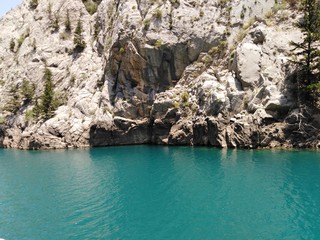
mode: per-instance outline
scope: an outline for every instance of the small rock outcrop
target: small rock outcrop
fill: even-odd
[[[129,120],[124,118],[116,117],[112,126],[105,125],[104,123],[98,124],[93,125],[90,130],[90,145],[96,147],[117,145],[121,145],[140,144],[150,143],[150,133],[149,124],[147,119],[134,121],[135,120]]]

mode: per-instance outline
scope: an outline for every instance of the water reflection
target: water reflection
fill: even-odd
[[[286,207],[290,212],[288,216],[290,223],[289,229],[296,238],[313,239],[317,239],[316,230],[316,226],[320,225],[319,217],[320,213],[319,209],[320,205],[319,186],[316,177],[320,173],[319,168],[319,162],[316,158],[308,159],[309,154],[306,155],[302,152],[291,152],[290,154],[285,152],[278,152],[278,156],[280,153],[283,161],[287,162],[287,171],[286,178],[282,187],[282,190],[286,199]],[[295,156],[294,160],[291,160],[293,153]],[[308,164],[304,163],[309,160]]]

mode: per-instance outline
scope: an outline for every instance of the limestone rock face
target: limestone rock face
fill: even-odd
[[[94,147],[99,146],[124,145],[137,144],[141,144],[150,143],[150,132],[149,127],[148,120],[141,120],[135,121],[117,117],[114,120],[114,125],[110,126],[101,124],[96,124],[91,127],[90,132],[90,145]]]
[[[252,0],[240,1],[201,0],[197,1],[101,0],[96,12],[88,11],[82,0],[39,1],[38,6],[30,6],[30,0],[25,0],[21,5],[0,18],[0,116],[4,125],[0,132],[0,147],[30,149],[73,148],[145,143],[179,145],[209,145],[217,147],[262,147],[319,146],[319,113],[311,111],[305,129],[295,128],[302,117],[296,112],[298,107],[295,94],[294,71],[289,61],[291,52],[289,41],[300,41],[303,36],[294,24],[302,16],[292,10],[280,10],[271,18],[263,18],[274,6],[274,0],[256,1]],[[45,90],[45,68],[51,71],[55,107],[48,118],[35,114],[42,103]],[[293,141],[294,136],[302,140],[298,143]],[[291,16],[284,21],[283,16]]]

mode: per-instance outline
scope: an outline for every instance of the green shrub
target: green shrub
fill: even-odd
[[[9,91],[9,97],[6,103],[3,108],[3,110],[10,112],[14,114],[20,109],[21,105],[21,101],[19,92],[18,87],[17,85],[10,85],[9,88],[8,93]]]
[[[31,102],[34,96],[35,92],[35,85],[30,83],[30,82],[24,79],[21,86],[21,93],[23,97],[26,102]]]
[[[13,52],[14,52],[15,48],[15,43],[14,39],[11,39],[10,44],[10,51]]]
[[[162,45],[162,44],[161,40],[157,40],[154,45],[156,48],[160,48]]]
[[[32,110],[27,110],[25,113],[25,118],[27,122],[31,122],[35,116],[34,111]]]
[[[29,4],[29,7],[32,9],[36,9],[38,5],[38,0],[31,0]]]
[[[0,124],[5,124],[6,122],[6,118],[4,116],[0,116]]]
[[[266,12],[264,17],[267,19],[269,19],[273,17],[274,15],[274,11],[272,10],[268,10],[270,11]]]
[[[249,29],[253,24],[255,22],[255,18],[253,18],[249,19],[246,23],[243,24],[242,29],[245,30]]]
[[[60,26],[59,27],[60,18],[59,14],[56,13],[54,16],[54,18],[52,24],[53,31],[57,32],[59,30]]]
[[[155,17],[158,19],[161,19],[162,17],[162,10],[158,8],[157,8],[153,15]]]
[[[200,9],[199,16],[201,19],[204,15],[204,11],[202,10],[201,11]]]
[[[209,54],[212,56],[218,55],[225,51],[227,49],[228,43],[225,41],[220,41],[218,45],[214,47],[213,47],[209,50]]]
[[[76,75],[72,74],[70,80],[70,82],[73,86],[75,84],[76,80],[75,76]]]
[[[179,109],[180,105],[176,100],[173,104],[173,106],[175,109]]]
[[[182,103],[187,103],[189,99],[189,93],[187,91],[183,91],[180,96],[181,98]]]
[[[42,114],[41,104],[39,104],[39,99],[36,99],[35,101],[35,105],[33,109],[32,110],[32,117],[36,117],[36,118],[41,116]]]
[[[202,57],[201,61],[206,67],[210,67],[208,66],[212,65],[213,61],[213,59],[209,54],[211,53],[207,54],[206,55]]]
[[[18,45],[18,49],[21,47],[25,39],[25,36],[23,35],[21,35],[17,41]]]
[[[193,113],[196,113],[198,110],[198,105],[194,103],[193,103],[190,108]]]
[[[71,30],[71,23],[70,19],[69,10],[67,10],[65,22],[64,21],[65,27],[65,31],[67,32],[71,32],[72,28]]]
[[[97,3],[90,0],[83,0],[84,6],[85,4],[86,9],[90,15],[94,15],[92,14],[96,13],[98,5]]]
[[[17,45],[18,50],[22,45],[26,38],[29,37],[30,33],[30,28],[26,28],[28,29],[24,32],[26,33],[21,34],[17,41],[18,44]]]
[[[242,41],[245,37],[247,35],[247,31],[242,29],[240,29],[240,30],[236,36],[235,41],[238,43],[242,42]]]
[[[144,29],[147,30],[149,29],[151,22],[151,20],[149,19],[145,19],[144,22]]]
[[[63,93],[59,93],[55,92],[54,95],[52,103],[52,111],[54,111],[59,107],[65,104],[66,104],[67,100],[67,96]]]

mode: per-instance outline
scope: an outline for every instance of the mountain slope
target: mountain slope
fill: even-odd
[[[290,40],[299,41],[303,34],[293,25],[300,17],[298,12],[276,4],[271,0],[260,2],[251,0],[241,1],[210,1],[176,0],[150,1],[144,0],[91,1],[71,0],[41,1],[33,5],[33,1],[25,0],[23,4],[0,19],[0,81],[2,119],[5,124],[3,146],[8,147],[30,149],[62,148],[147,143],[170,144],[207,145],[223,147],[250,147],[319,146],[319,114],[311,112],[304,129],[296,129],[300,120],[296,100],[294,78],[295,71],[290,64]],[[52,97],[47,115],[43,112],[46,89],[45,70],[52,72]]]

